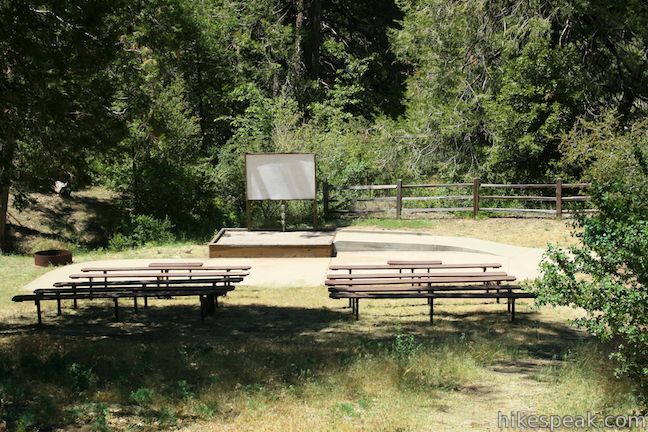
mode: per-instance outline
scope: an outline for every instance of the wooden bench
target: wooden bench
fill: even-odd
[[[447,286],[439,285],[423,291],[414,290],[410,287],[398,289],[391,287],[380,287],[374,286],[369,289],[330,290],[330,297],[336,299],[350,299],[353,303],[352,310],[356,320],[359,319],[359,299],[400,299],[415,298],[428,299],[430,311],[430,322],[433,322],[434,304],[434,299],[440,298],[457,299],[461,298],[480,299],[507,299],[507,310],[510,314],[511,321],[515,321],[515,300],[522,298],[535,298],[535,294],[523,292],[516,292],[521,287],[510,285],[477,285],[463,286],[451,285]],[[490,290],[495,292],[484,292]],[[477,291],[475,292],[464,292],[466,291]]]
[[[41,307],[41,301],[57,301],[57,314],[61,316],[61,301],[66,300],[72,300],[75,309],[77,305],[77,300],[84,299],[113,299],[116,319],[118,319],[118,298],[133,298],[135,312],[138,313],[138,297],[144,298],[144,307],[148,306],[148,297],[165,298],[179,296],[198,296],[201,304],[201,320],[206,312],[213,313],[217,305],[217,297],[225,295],[234,289],[234,284],[242,281],[247,273],[236,274],[224,272],[220,272],[216,275],[212,274],[208,276],[207,272],[198,277],[192,273],[190,278],[185,274],[163,274],[163,281],[158,277],[160,273],[148,274],[119,273],[120,277],[130,277],[126,280],[107,280],[113,274],[100,274],[102,281],[92,280],[94,275],[83,275],[88,281],[66,281],[56,282],[52,287],[36,289],[33,294],[13,296],[12,300],[17,302],[34,301],[37,310],[38,324],[42,324]]]
[[[151,268],[144,268],[147,270],[154,270],[154,272],[144,271],[136,271],[138,272],[112,270],[111,268],[102,273],[92,273],[88,272],[79,274],[72,274],[68,276],[71,279],[88,279],[89,283],[97,279],[103,279],[105,287],[108,287],[108,279],[122,279],[122,284],[130,280],[134,281],[136,285],[149,278],[158,281],[158,286],[166,281],[178,278],[199,281],[205,280],[205,278],[221,278],[224,280],[234,277],[244,277],[250,274],[246,271],[236,271],[237,268],[249,268],[249,266],[224,266],[225,268],[220,271],[210,271],[208,268],[202,267],[200,272],[166,272],[167,269]],[[62,286],[64,282],[58,282],[53,286]],[[75,299],[73,308],[77,308],[77,303]],[[145,306],[147,306],[148,299],[144,298]],[[118,270],[125,270],[123,268]]]
[[[499,304],[499,299],[507,299],[507,307],[511,316],[511,320],[515,320],[515,300],[519,298],[533,298],[534,294],[519,292],[521,288],[517,285],[502,285],[503,282],[514,282],[516,278],[503,272],[486,272],[486,268],[497,268],[502,265],[495,263],[453,264],[443,265],[430,261],[388,261],[387,267],[393,269],[413,268],[417,269],[431,267],[426,273],[353,273],[349,270],[357,270],[357,266],[331,266],[331,270],[348,270],[350,274],[329,274],[325,282],[331,298],[339,299],[348,298],[355,317],[359,319],[359,299],[379,299],[418,298],[427,299],[430,307],[430,319],[433,320],[434,298],[481,298],[496,299]],[[430,270],[440,268],[482,268],[483,272],[435,272]],[[386,270],[384,265],[362,265],[362,269],[375,270]]]

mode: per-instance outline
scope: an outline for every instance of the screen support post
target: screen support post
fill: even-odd
[[[281,200],[281,219],[282,231],[285,232],[286,230],[286,202],[285,200]]]

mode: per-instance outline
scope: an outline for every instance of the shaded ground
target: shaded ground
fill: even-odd
[[[284,288],[242,287],[227,296],[217,314],[200,323],[197,300],[155,300],[136,316],[124,301],[122,322],[113,322],[111,304],[85,301],[77,312],[66,306],[63,317],[56,317],[53,304],[46,307],[45,326],[36,328],[33,305],[18,305],[9,313],[5,310],[0,328],[0,364],[12,374],[3,381],[4,416],[13,424],[32,421],[44,428],[61,427],[67,430],[101,429],[102,421],[115,430],[313,430],[497,430],[497,412],[556,410],[555,399],[561,399],[562,409],[615,409],[619,394],[627,390],[622,383],[611,384],[603,378],[607,367],[601,356],[577,366],[581,375],[567,383],[580,389],[582,378],[599,396],[589,396],[585,406],[564,403],[562,369],[572,367],[574,352],[597,352],[586,336],[563,323],[573,311],[535,310],[528,304],[520,306],[517,323],[508,322],[504,303],[452,300],[438,303],[435,324],[429,324],[424,301],[379,301],[362,304],[360,321],[353,320],[343,301],[327,299],[325,288]]]
[[[73,192],[71,197],[64,197],[53,193],[49,194],[35,193],[29,194],[29,205],[24,208],[16,208],[14,200],[10,198],[9,217],[9,231],[13,250],[20,252],[29,253],[43,249],[63,247],[67,248],[76,246],[93,247],[105,245],[109,236],[119,222],[120,218],[120,212],[116,202],[116,194],[101,188],[91,188],[81,191]]]

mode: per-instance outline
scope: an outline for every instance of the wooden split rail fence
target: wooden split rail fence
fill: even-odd
[[[531,184],[504,184],[482,183],[478,177],[471,183],[404,184],[399,179],[396,184],[384,185],[362,185],[339,187],[323,183],[323,199],[324,213],[347,213],[354,214],[384,212],[385,209],[360,211],[353,208],[356,203],[361,202],[375,203],[384,202],[393,202],[396,218],[400,219],[404,213],[460,212],[465,211],[472,212],[473,217],[481,211],[507,213],[536,213],[554,215],[559,218],[572,211],[564,208],[564,203],[587,202],[590,197],[581,193],[590,187],[590,183],[563,183],[561,179],[557,179],[555,183]],[[484,201],[489,203],[506,201],[552,203],[551,208],[530,207],[516,208],[489,206],[483,206]],[[426,202],[424,201],[469,202],[473,206],[433,207],[414,208],[403,205],[408,202]],[[440,189],[463,190],[465,194],[417,196],[409,196],[403,193],[413,189]],[[345,209],[332,209],[332,205],[340,202],[339,198],[331,195],[342,192],[350,194],[351,208]],[[357,197],[352,195],[367,192],[373,195],[375,191],[394,191],[394,195],[384,196]],[[527,190],[535,191],[535,194],[495,194],[497,190],[509,191],[514,190],[522,191]],[[582,211],[590,212],[594,209],[582,209]],[[564,194],[567,190],[571,194]]]

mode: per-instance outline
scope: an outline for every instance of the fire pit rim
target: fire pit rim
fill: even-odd
[[[39,266],[46,267],[50,265],[63,265],[72,263],[72,253],[70,250],[62,249],[48,249],[34,252],[34,265]]]

